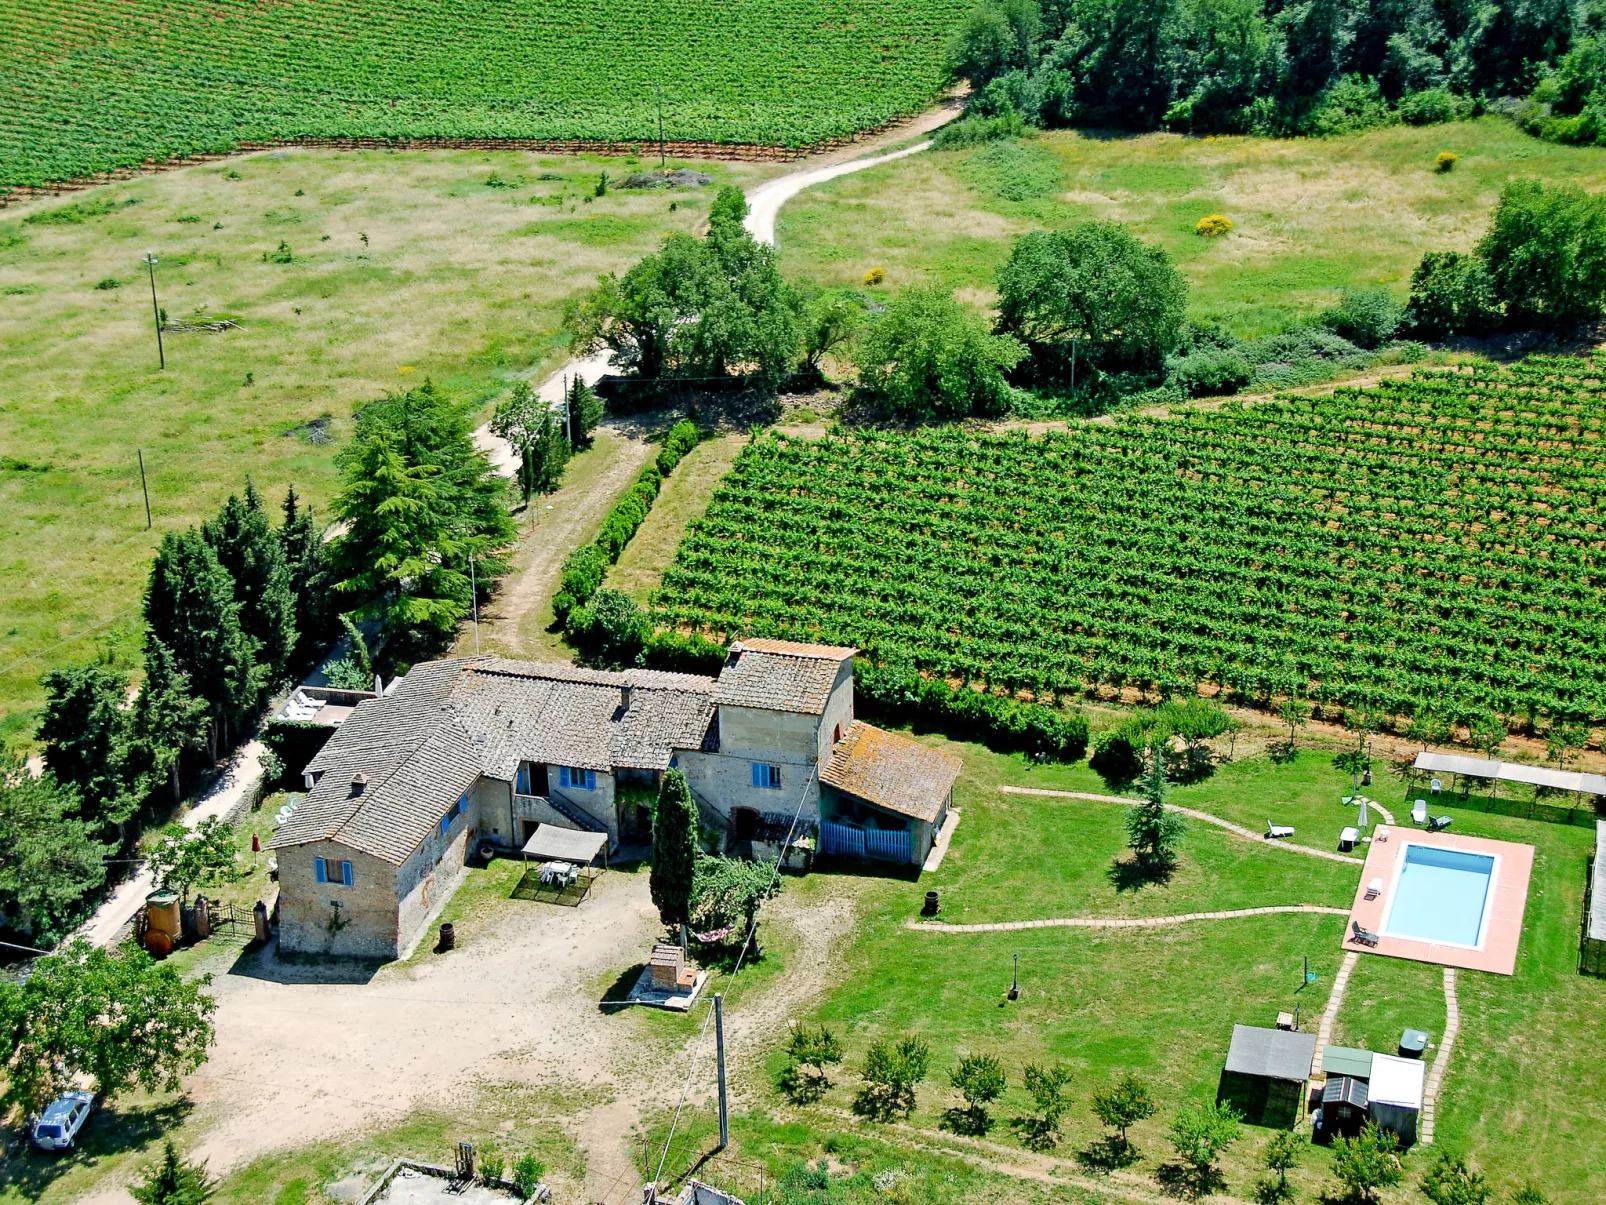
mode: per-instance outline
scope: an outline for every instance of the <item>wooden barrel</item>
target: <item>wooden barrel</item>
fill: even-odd
[[[455,948],[455,931],[452,922],[445,922],[440,925],[438,950],[445,951]]]
[[[146,903],[149,931],[164,933],[169,940],[169,950],[177,945],[182,935],[182,923],[178,893],[169,889],[161,889],[147,894]]]
[[[940,908],[939,899],[939,893],[935,890],[928,890],[925,894],[924,903],[922,909],[922,916],[934,916],[938,914]]]
[[[153,928],[147,931],[144,940],[145,948],[151,955],[159,960],[164,958],[172,952],[174,945],[172,937],[163,930]]]

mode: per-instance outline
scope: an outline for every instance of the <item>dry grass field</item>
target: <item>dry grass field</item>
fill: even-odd
[[[291,482],[317,507],[333,492],[332,453],[348,430],[354,406],[429,378],[465,399],[488,404],[514,375],[553,369],[562,358],[561,309],[600,272],[628,265],[671,230],[693,230],[704,218],[713,190],[593,192],[603,170],[616,183],[638,165],[624,159],[553,159],[503,152],[333,152],[277,151],[111,185],[75,196],[0,210],[0,596],[0,738],[28,737],[40,671],[96,652],[128,660],[138,648],[138,599],[151,553],[163,532],[197,522],[250,475],[276,503]],[[158,369],[149,286],[141,260],[148,249],[158,256],[157,288],[170,322],[232,317],[239,329],[166,335],[167,368]],[[718,182],[757,180],[775,167],[721,163],[706,168]],[[143,450],[155,527],[147,532],[138,461]]]

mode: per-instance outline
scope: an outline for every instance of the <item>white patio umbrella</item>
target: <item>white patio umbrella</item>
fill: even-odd
[[[1368,798],[1362,795],[1359,802],[1360,808],[1358,827],[1363,830],[1369,825],[1368,808]]]

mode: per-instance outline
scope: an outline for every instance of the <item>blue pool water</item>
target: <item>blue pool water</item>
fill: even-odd
[[[1477,946],[1494,868],[1494,856],[1413,844],[1408,847],[1383,932],[1390,935],[1472,947]]]

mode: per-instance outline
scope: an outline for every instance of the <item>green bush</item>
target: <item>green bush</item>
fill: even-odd
[[[546,1170],[545,1164],[533,1154],[526,1154],[514,1162],[512,1178],[515,1192],[526,1199],[534,1195],[540,1185]]]
[[[1394,124],[1399,120],[1383,99],[1377,80],[1351,74],[1334,82],[1316,97],[1314,105],[1301,124],[1300,132],[1318,136],[1341,135]]]
[[[1484,335],[1496,328],[1501,318],[1492,280],[1482,262],[1475,257],[1457,252],[1427,252],[1412,275],[1410,297],[1403,315],[1402,326],[1409,334],[1428,339],[1443,339],[1458,335]]]
[[[1387,290],[1379,289],[1343,289],[1339,304],[1326,310],[1321,317],[1322,326],[1361,348],[1375,349],[1393,337],[1401,321],[1402,307]]]
[[[618,590],[604,588],[596,591],[587,603],[569,612],[565,629],[566,638],[580,651],[583,661],[591,665],[615,669],[633,666],[640,662],[648,633],[647,618],[633,600]]]
[[[1211,349],[1168,360],[1170,380],[1189,397],[1221,396],[1234,394],[1250,383],[1254,375],[1253,370],[1241,352],[1235,349]]]
[[[1495,295],[1505,306],[1508,319],[1515,325],[1560,329],[1600,317],[1606,297],[1606,200],[1572,186],[1549,186],[1535,180],[1517,180],[1504,187],[1489,231],[1476,250],[1487,269]]]
[[[725,661],[728,652],[725,648],[696,633],[688,634],[672,631],[653,632],[646,640],[643,652],[643,664],[647,667],[659,671],[717,676]]]
[[[1289,387],[1329,379],[1339,371],[1366,368],[1374,361],[1372,354],[1357,347],[1347,339],[1319,327],[1300,326],[1244,343],[1241,352],[1254,369],[1256,384]]]
[[[554,598],[554,613],[560,623],[565,622],[571,610],[583,604],[600,586],[610,562],[600,547],[595,544],[587,544],[577,549],[566,558],[562,565],[559,588]]]
[[[1462,119],[1468,112],[1469,107],[1466,102],[1445,88],[1439,87],[1411,93],[1401,98],[1397,110],[1400,120],[1406,124],[1417,126],[1445,123]]]
[[[697,425],[688,419],[676,423],[669,432],[656,460],[656,466],[661,476],[667,477],[682,458],[700,443],[701,433]]]
[[[939,150],[957,150],[1019,136],[1027,130],[1026,123],[1018,112],[1010,111],[995,117],[987,117],[970,114],[939,129],[932,138],[933,148]]]
[[[1013,337],[992,335],[981,317],[940,288],[913,288],[898,296],[884,312],[867,324],[855,350],[861,390],[872,403],[895,418],[914,423],[971,416],[996,416],[1007,412],[1011,390],[1003,375],[1023,358],[1026,352]]]

